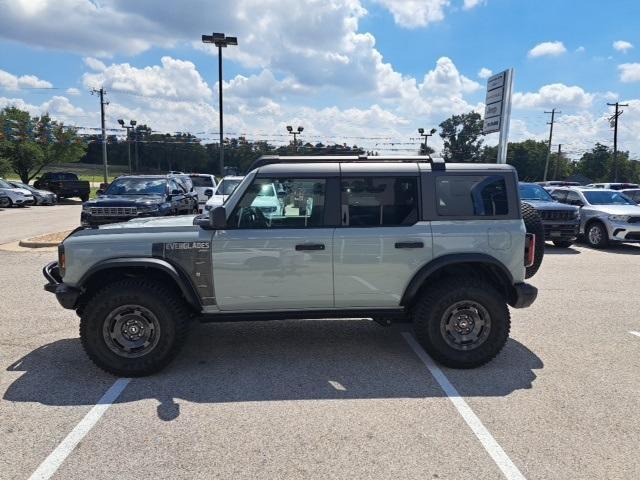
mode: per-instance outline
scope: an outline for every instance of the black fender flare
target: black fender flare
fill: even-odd
[[[416,298],[423,284],[434,274],[442,268],[452,265],[470,263],[490,266],[495,268],[505,285],[513,289],[513,277],[507,268],[497,259],[487,254],[477,253],[459,253],[445,255],[435,258],[423,266],[416,272],[406,288],[401,299],[400,305],[405,307],[412,304]],[[510,297],[511,292],[507,292]]]
[[[83,288],[87,283],[96,273],[107,270],[130,267],[139,268],[147,268],[161,271],[171,277],[178,287],[188,303],[199,311],[202,309],[202,304],[194,286],[188,276],[183,272],[181,268],[164,259],[139,257],[124,257],[120,258],[112,258],[100,261],[89,268],[82,276],[76,287]]]

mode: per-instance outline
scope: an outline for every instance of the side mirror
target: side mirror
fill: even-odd
[[[219,206],[210,211],[209,222],[210,229],[215,230],[222,230],[227,228],[226,215],[226,210],[224,206]]]
[[[209,198],[213,195],[213,190],[211,189],[206,189],[204,193],[205,196]]]
[[[96,195],[98,196],[102,196],[104,194],[104,190],[103,189],[99,189],[96,191]]]

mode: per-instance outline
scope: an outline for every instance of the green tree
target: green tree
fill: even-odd
[[[477,162],[481,160],[481,150],[483,142],[482,135],[483,122],[479,113],[475,112],[470,112],[462,115],[454,115],[440,124],[441,131],[440,136],[444,140],[443,157],[445,161],[466,162]]]
[[[3,135],[0,144],[0,157],[5,158],[10,164],[13,171],[18,174],[22,182],[27,183],[39,174],[45,166],[59,163],[69,163],[78,161],[82,156],[86,147],[75,129],[66,127],[61,123],[52,120],[48,114],[44,114],[38,117],[30,117],[29,113],[13,107],[6,107],[0,113],[0,124],[3,128]]]
[[[608,169],[612,159],[612,152],[610,148],[597,142],[591,151],[585,152],[576,164],[576,171],[596,182],[607,181],[608,175]]]

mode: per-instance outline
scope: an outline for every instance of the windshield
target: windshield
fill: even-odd
[[[520,195],[522,199],[530,200],[551,201],[555,201],[551,195],[543,188],[537,185],[519,185]]]
[[[585,191],[583,193],[588,202],[593,205],[634,205],[636,204],[624,195],[618,192],[614,191]]]
[[[116,179],[108,188],[105,193],[109,195],[162,195],[166,193],[166,179],[160,178],[123,178],[121,179]]]
[[[241,180],[223,179],[220,183],[217,189],[217,195],[231,195],[237,186],[240,184]]]
[[[0,180],[0,188],[7,188],[11,189],[14,188],[13,186],[9,184],[5,181],[1,179]]]
[[[214,187],[211,176],[197,176],[195,175],[190,177],[195,188],[196,187]]]

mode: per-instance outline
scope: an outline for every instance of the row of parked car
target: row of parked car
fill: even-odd
[[[640,242],[640,185],[625,183],[601,183],[582,186],[566,182],[545,182],[541,184],[527,183],[520,183],[521,200],[536,208],[545,228],[545,240],[553,241],[556,246],[568,247],[581,237],[592,248],[604,248],[613,243]]]
[[[50,191],[37,188],[18,181],[8,180],[0,178],[0,208],[17,207],[26,207],[32,205],[52,205],[57,203],[58,199],[57,195]]]
[[[243,177],[225,177],[218,183],[213,175],[205,174],[187,174],[180,172],[171,172],[165,175],[127,175],[116,178],[113,182],[97,192],[96,198],[84,202],[81,215],[81,225],[90,226],[127,221],[135,218],[154,217],[174,215],[197,214],[221,204],[240,182]]]

